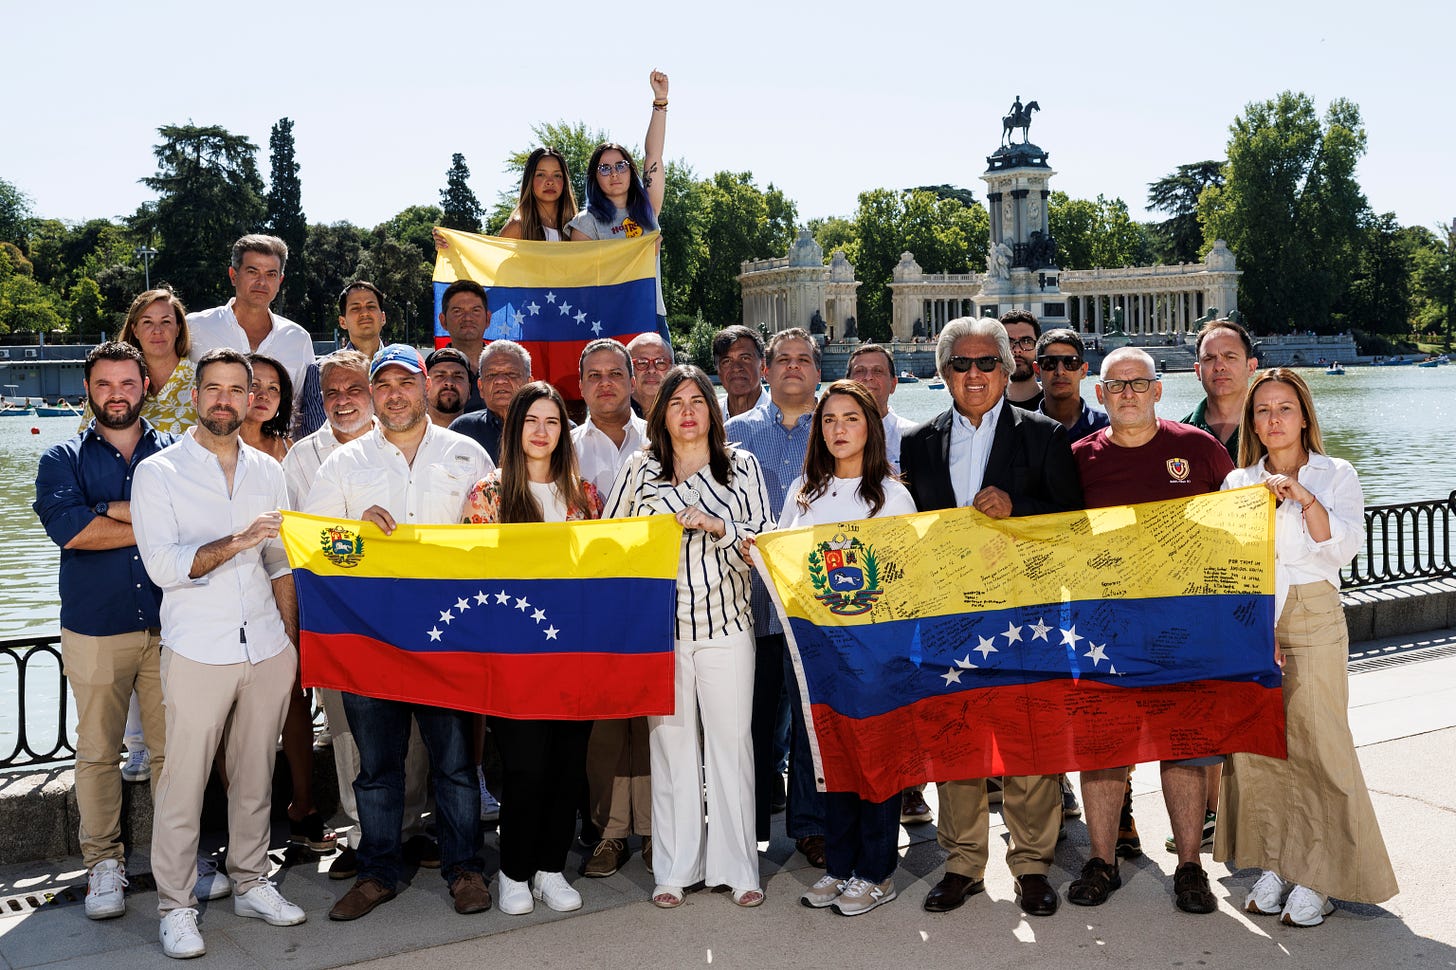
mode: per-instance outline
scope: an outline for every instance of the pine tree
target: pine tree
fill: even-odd
[[[468,183],[470,172],[463,154],[455,153],[452,157],[452,163],[447,173],[447,187],[439,192],[444,216],[440,223],[442,227],[476,233],[480,233],[483,208]]]
[[[274,310],[286,315],[296,313],[304,306],[307,278],[305,271],[306,256],[304,249],[307,236],[307,219],[301,207],[301,182],[299,176],[300,165],[296,162],[292,120],[284,116],[272,127],[269,142],[271,167],[269,191],[266,198],[268,226],[271,232],[287,243],[289,254],[283,289]]]

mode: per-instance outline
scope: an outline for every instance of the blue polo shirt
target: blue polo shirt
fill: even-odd
[[[36,498],[33,507],[49,537],[61,548],[59,585],[61,600],[60,622],[64,629],[87,636],[112,636],[160,626],[161,590],[151,582],[134,544],[109,550],[81,550],[64,548],[96,517],[94,506],[100,502],[130,501],[134,468],[142,460],[172,444],[178,436],[155,430],[145,419],[141,419],[142,433],[129,463],[97,430],[94,419],[79,435],[51,447],[41,456],[36,481]]]

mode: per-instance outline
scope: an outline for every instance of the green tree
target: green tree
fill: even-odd
[[[855,238],[854,224],[851,220],[840,217],[827,217],[808,220],[807,227],[827,256],[831,255],[836,249],[848,251]]]
[[[30,200],[12,183],[0,177],[0,242],[20,243],[26,236],[26,225],[31,215]]]
[[[261,229],[267,214],[263,199],[263,186],[256,162],[257,146],[246,137],[230,133],[220,126],[166,125],[157,130],[162,140],[153,150],[158,164],[156,174],[140,181],[159,195],[155,201],[144,204],[130,220],[131,229],[145,239],[157,239],[159,252],[152,271],[153,280],[168,280],[191,307],[201,308],[223,302],[230,292],[226,271],[233,242],[242,235]]]
[[[270,232],[283,240],[289,248],[289,259],[283,287],[274,309],[290,317],[298,316],[304,307],[305,279],[309,254],[305,245],[308,231],[307,220],[301,205],[300,165],[296,162],[292,120],[285,116],[272,126],[269,142],[270,156],[270,180],[266,198],[267,222]]]
[[[1337,326],[1330,316],[1349,281],[1358,273],[1358,242],[1366,203],[1354,176],[1355,165],[1365,149],[1365,134],[1357,106],[1337,98],[1320,119],[1309,96],[1287,91],[1268,101],[1249,104],[1231,126],[1224,186],[1209,185],[1201,195],[1198,210],[1207,246],[1217,237],[1226,240],[1240,262],[1240,308],[1259,330],[1309,329],[1326,332]]]
[[[481,232],[483,211],[481,204],[469,184],[470,172],[463,154],[455,153],[452,157],[452,162],[447,174],[447,187],[439,192],[443,213],[440,225],[446,228],[477,233]]]
[[[0,249],[0,333],[47,333],[62,330],[68,308],[64,299],[38,281],[17,262],[8,250]]]
[[[78,336],[87,336],[95,334],[102,338],[107,328],[107,320],[101,291],[97,282],[89,277],[83,277],[71,286],[68,294],[69,312],[67,318],[68,330]]]
[[[308,321],[308,325],[317,333],[329,333],[337,327],[337,299],[344,286],[353,280],[366,246],[373,239],[368,232],[347,222],[338,222],[331,224],[313,224],[308,227],[305,246],[310,256],[299,277],[303,294],[299,319]]]
[[[1211,186],[1222,186],[1224,162],[1220,160],[1205,160],[1179,166],[1174,172],[1149,184],[1149,190],[1147,210],[1164,212],[1170,217],[1158,224],[1160,245],[1156,247],[1155,258],[1166,263],[1198,262],[1204,247],[1204,233],[1198,217],[1198,200],[1204,190]]]
[[[417,247],[376,230],[371,244],[360,260],[354,276],[374,282],[389,298],[392,305],[388,310],[393,332],[401,341],[429,344],[433,330],[431,316],[433,305],[432,285],[433,261],[427,262],[421,259]]]
[[[416,205],[408,207],[374,228],[372,232],[375,237],[390,237],[415,248],[423,260],[433,265],[436,255],[432,233],[434,226],[443,225],[444,213],[439,207],[427,205]]]
[[[1095,200],[1073,199],[1062,192],[1054,191],[1048,201],[1048,229],[1057,242],[1059,266],[1063,269],[1110,268],[1146,264],[1152,260],[1152,245],[1145,227],[1131,219],[1126,202],[1119,198],[1109,199],[1099,194]]]
[[[703,186],[690,166],[682,161],[670,161],[666,164],[663,207],[658,217],[662,238],[660,254],[664,298],[670,317],[690,306],[692,285],[702,266],[706,254],[702,238],[705,204]]]
[[[1394,212],[1377,216],[1369,212],[1362,221],[1362,237],[1358,255],[1358,271],[1349,283],[1336,316],[1338,323],[1345,328],[1355,328],[1365,332],[1401,335],[1409,333],[1413,309],[1411,287],[1413,253],[1407,236],[1403,234]]]
[[[778,255],[786,251],[793,238],[797,213],[795,205],[771,183],[764,191],[758,189],[750,172],[719,172],[702,183],[701,258],[689,292],[689,304],[713,325],[720,327],[742,318],[741,293],[737,278],[742,261]]]
[[[1432,330],[1443,333],[1445,347],[1450,350],[1456,337],[1456,223],[1441,223],[1439,236],[1427,234],[1428,238],[1416,251],[1413,286],[1418,303],[1417,323],[1424,330]]]
[[[530,153],[538,147],[552,147],[560,151],[567,161],[568,174],[578,206],[584,206],[588,162],[597,145],[609,140],[607,132],[601,129],[590,129],[582,122],[570,123],[563,121],[533,125],[531,144],[525,149],[512,152],[508,157],[503,171],[510,176],[508,187],[500,192],[488,218],[489,226],[497,232],[505,223],[518,202],[520,180]],[[671,187],[669,183],[669,198],[664,201],[664,212],[669,208]],[[633,158],[640,158],[641,152],[633,148]]]

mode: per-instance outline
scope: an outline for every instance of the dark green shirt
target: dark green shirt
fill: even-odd
[[[1181,419],[1181,423],[1191,425],[1207,432],[1218,440],[1218,434],[1207,424],[1205,416],[1207,401],[1205,397],[1190,414]],[[1224,445],[1237,468],[1239,460],[1238,456],[1240,443],[1239,428],[1236,426],[1231,436]]]

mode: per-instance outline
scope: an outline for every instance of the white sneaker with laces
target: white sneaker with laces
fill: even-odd
[[[810,888],[803,893],[800,900],[803,905],[810,908],[825,908],[831,905],[844,890],[847,880],[831,875],[826,874],[818,879]]]
[[[1286,901],[1281,914],[1281,922],[1286,925],[1304,927],[1312,927],[1320,925],[1326,916],[1333,912],[1336,907],[1325,896],[1303,886],[1296,885]]]
[[[497,905],[501,912],[510,915],[522,915],[531,913],[534,908],[534,898],[529,882],[512,880],[502,872],[498,876]]]
[[[137,783],[150,780],[151,762],[149,751],[144,747],[129,752],[128,759],[122,767],[121,772],[124,782]]]
[[[1261,915],[1276,915],[1280,913],[1285,897],[1290,891],[1284,880],[1272,871],[1264,870],[1250,891],[1246,899],[1244,908],[1246,912]]]
[[[272,926],[291,926],[306,922],[306,914],[300,907],[284,898],[271,881],[265,879],[260,881],[252,890],[234,896],[234,912],[241,917],[262,919]]]
[[[215,900],[227,897],[232,891],[230,880],[211,860],[199,856],[197,860],[198,877],[194,887],[194,894],[198,900]]]
[[[92,920],[101,920],[119,917],[125,913],[126,906],[124,893],[125,887],[129,884],[126,878],[124,865],[116,860],[101,860],[88,873],[88,889],[84,904],[85,915]]]
[[[186,959],[205,955],[205,944],[197,926],[197,910],[190,908],[180,908],[169,911],[161,920],[159,935],[164,954],[170,958]]]
[[[880,883],[872,883],[857,876],[850,879],[843,891],[833,904],[834,911],[845,916],[860,915],[894,899],[897,894],[892,877]]]
[[[565,912],[577,910],[582,907],[582,896],[566,880],[562,872],[536,872],[532,882],[532,895],[545,903],[551,909],[558,912]]]
[[[479,817],[481,822],[491,822],[499,820],[500,812],[500,804],[488,788],[482,771],[477,765],[477,775],[480,794],[480,810]]]

